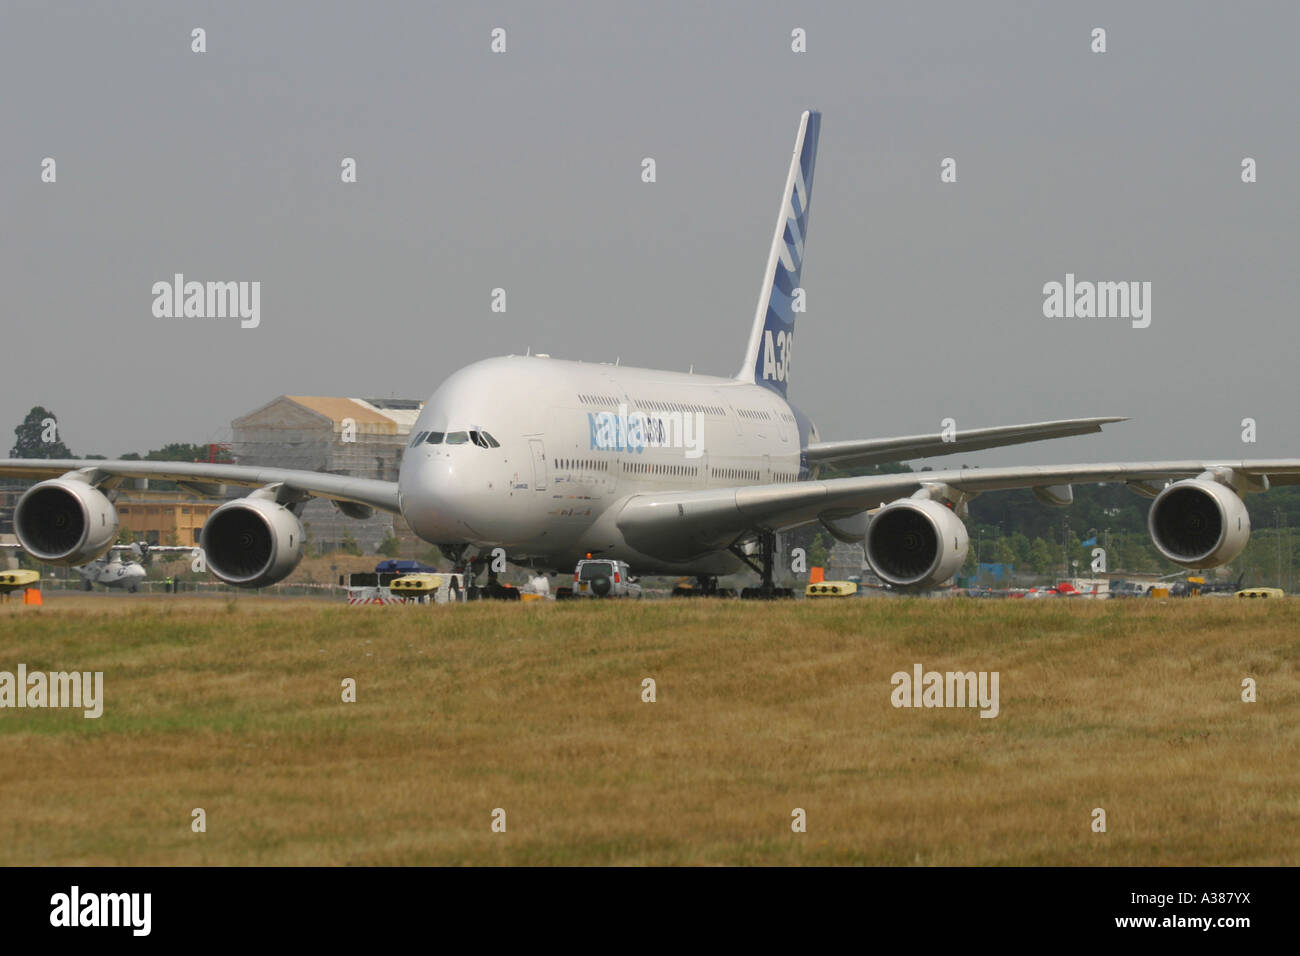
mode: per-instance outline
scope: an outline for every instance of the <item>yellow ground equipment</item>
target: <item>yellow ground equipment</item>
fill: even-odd
[[[401,576],[393,580],[389,586],[394,596],[411,597],[423,597],[433,594],[442,587],[443,579],[440,575],[427,573],[415,573]]]
[[[11,592],[35,587],[39,584],[40,576],[39,571],[23,569],[24,570],[12,570],[0,571],[0,595],[7,597]]]
[[[1270,587],[1259,587],[1255,588],[1243,589],[1235,592],[1235,597],[1240,598],[1277,598],[1284,597],[1285,593],[1282,589]]]
[[[851,581],[823,581],[808,584],[805,589],[805,598],[855,597],[858,591],[858,583]]]

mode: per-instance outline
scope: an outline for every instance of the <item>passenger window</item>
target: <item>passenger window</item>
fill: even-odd
[[[441,432],[432,431],[427,433],[426,443],[433,445],[441,444],[445,434]]]

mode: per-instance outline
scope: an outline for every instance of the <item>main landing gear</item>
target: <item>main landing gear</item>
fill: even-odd
[[[740,595],[742,599],[763,600],[794,598],[793,589],[774,587],[773,575],[776,534],[770,531],[762,531],[759,535],[759,563],[757,564],[737,546],[733,545],[730,550],[760,576],[761,582],[757,588],[744,588]]]
[[[696,577],[694,585],[678,585],[673,588],[672,597],[709,597],[732,598],[736,597],[735,589],[718,587],[718,580],[716,576],[700,575]]]

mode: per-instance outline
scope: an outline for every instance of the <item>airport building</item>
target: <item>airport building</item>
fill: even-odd
[[[119,529],[130,532],[131,539],[157,545],[197,545],[203,524],[221,502],[198,498],[179,492],[144,490],[127,490],[119,493],[115,503],[118,513]]]
[[[310,470],[396,482],[402,455],[424,401],[409,399],[356,398],[283,395],[232,422],[231,450],[238,464]],[[417,540],[401,519],[380,512],[366,520],[349,519],[327,500],[313,499],[303,508],[302,517],[313,550],[336,547],[349,533],[366,553],[371,553],[391,531],[404,541]]]
[[[14,481],[8,481],[3,483],[6,487],[0,487],[0,536],[13,535],[13,510],[27,483]]]

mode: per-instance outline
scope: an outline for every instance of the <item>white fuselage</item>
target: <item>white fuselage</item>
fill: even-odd
[[[76,569],[84,581],[110,588],[130,589],[146,579],[148,573],[140,563],[102,559]]]
[[[617,514],[630,496],[665,491],[687,491],[801,480],[801,443],[815,439],[815,429],[777,393],[764,387],[726,378],[534,357],[513,356],[482,361],[455,372],[430,398],[413,429],[399,474],[400,508],[411,529],[431,544],[503,548],[509,561],[564,571],[587,552],[626,559],[638,573],[726,574],[741,567],[737,558],[725,551],[703,555],[687,564],[665,564],[629,548],[616,527]]]

